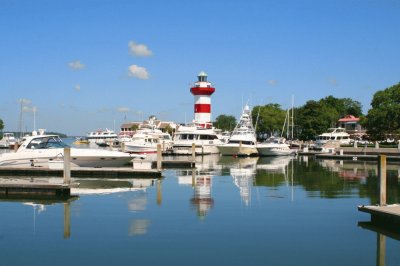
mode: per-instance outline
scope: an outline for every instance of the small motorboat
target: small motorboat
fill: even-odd
[[[78,145],[86,145],[90,143],[90,142],[87,138],[81,137],[77,137],[75,141],[74,140],[73,144]]]
[[[64,148],[68,146],[60,139],[58,135],[45,135],[42,133],[39,135],[27,136],[22,141],[21,145],[15,153],[5,153],[0,155],[0,166],[27,167],[50,167],[53,162],[63,162],[64,158]],[[100,149],[89,149],[71,148],[71,164],[76,166],[85,167],[119,167],[127,165],[135,158],[144,158],[144,155],[137,155],[116,151]]]

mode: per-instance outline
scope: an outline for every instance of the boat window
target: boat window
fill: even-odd
[[[64,143],[63,143],[61,139],[57,137],[45,137],[43,138],[35,139],[30,142],[27,146],[28,149],[39,149],[58,148],[62,148],[67,147],[69,146]]]

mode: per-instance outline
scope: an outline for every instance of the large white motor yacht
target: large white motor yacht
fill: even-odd
[[[103,130],[100,129],[96,131],[90,132],[86,135],[86,139],[89,140],[90,143],[111,143],[115,140],[118,139],[118,135],[112,130],[107,129]]]
[[[242,114],[238,123],[232,133],[227,143],[219,145],[218,148],[222,155],[247,156],[258,155],[256,144],[256,134],[252,122],[250,107],[247,105],[245,105]]]
[[[53,162],[63,162],[64,156],[64,148],[68,146],[60,139],[58,135],[47,135],[41,134],[39,135],[27,136],[22,141],[21,145],[16,152],[5,153],[0,155],[0,166],[31,167],[50,167]],[[118,167],[126,165],[135,158],[143,158],[143,156],[135,155],[117,151],[97,149],[87,149],[71,148],[71,163],[73,166],[90,167]]]
[[[340,146],[341,145],[349,145],[351,142],[350,135],[346,132],[344,128],[330,128],[327,130],[329,131],[317,136],[315,144],[316,148],[321,148],[326,144],[329,142],[338,142]]]
[[[173,148],[173,153],[177,155],[188,155],[192,154],[192,145],[195,144],[195,155],[219,154],[218,145],[222,145],[223,141],[212,128],[205,128],[194,125],[189,126],[179,126],[178,131],[174,133]]]

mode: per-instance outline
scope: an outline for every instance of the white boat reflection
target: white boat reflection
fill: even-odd
[[[257,165],[257,169],[261,169],[266,171],[267,172],[280,172],[284,174],[287,172],[287,167],[292,159],[293,159],[293,157],[287,156],[279,156],[275,157],[261,157],[258,161]]]
[[[122,179],[124,180],[116,179],[72,179],[74,183],[78,183],[78,186],[71,188],[71,194],[76,195],[83,195],[104,194],[119,193],[123,192],[136,191],[143,191],[150,187],[154,185],[154,179]]]
[[[149,227],[151,223],[150,220],[144,219],[136,219],[131,221],[129,229],[129,236],[138,236],[147,234],[148,230]]]
[[[236,158],[235,162],[230,169],[230,175],[232,176],[234,183],[239,189],[241,198],[245,205],[248,206],[251,201],[251,188],[253,184],[256,173],[258,157],[249,157],[245,158]]]

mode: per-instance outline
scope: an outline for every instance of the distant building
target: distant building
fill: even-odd
[[[166,132],[168,127],[172,128],[175,132],[177,125],[175,122],[169,122],[157,120],[153,115],[149,120],[148,120],[141,122],[129,122],[125,123],[120,126],[120,135],[127,135],[132,136],[136,132],[135,128],[138,129],[149,128],[158,129],[164,132]]]
[[[361,126],[359,122],[360,118],[356,117],[352,115],[348,115],[338,120],[338,126],[345,129],[348,134],[350,134],[351,138],[354,139],[361,139],[366,136],[366,130]]]

